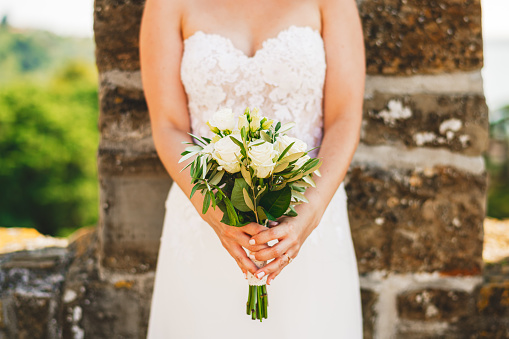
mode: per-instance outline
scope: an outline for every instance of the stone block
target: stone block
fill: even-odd
[[[50,337],[48,330],[48,325],[50,321],[52,314],[50,306],[50,298],[46,297],[37,297],[36,295],[14,294],[14,300],[16,319],[17,338],[22,339],[45,339]]]
[[[378,300],[378,295],[376,292],[366,289],[361,289],[362,308],[363,314],[363,339],[369,339],[374,338],[375,330],[375,324],[377,316],[376,310],[375,306]]]
[[[345,180],[345,187],[347,192],[349,216],[360,274],[376,270],[390,270],[396,272],[426,272],[439,271],[445,275],[479,275],[482,264],[482,228],[485,211],[485,201],[486,181],[485,174],[478,175],[463,172],[449,166],[438,166],[422,169],[412,169],[382,168],[376,166],[360,165],[350,167]]]
[[[136,70],[140,68],[139,57],[139,33],[141,18],[144,6],[144,1],[140,0],[96,0],[94,8],[94,34],[96,45],[96,60],[98,68],[100,72],[113,69],[128,70]]]
[[[99,98],[100,100],[100,109],[99,128],[102,138],[111,141],[122,142],[130,140],[137,140],[151,138],[151,131],[149,114],[143,91],[135,89],[129,89],[103,84],[100,88]]]
[[[488,132],[489,127],[488,110],[483,95],[456,95],[418,94],[397,96],[377,92],[364,102],[364,111],[361,135],[361,141],[368,145],[388,144],[401,145],[410,148],[423,146],[431,148],[444,148],[470,156],[480,155],[487,150],[489,137]]]
[[[408,1],[390,0],[372,0],[359,2],[359,10],[363,26],[366,50],[367,70],[368,74],[397,74],[440,73],[461,70],[481,69],[483,62],[481,27],[481,10],[479,0],[438,2],[431,0]],[[144,1],[138,0],[129,1],[97,0],[95,4],[94,25],[97,64],[100,72],[113,69],[128,70],[139,70],[139,28],[144,5]]]
[[[100,238],[102,253],[102,264],[110,268],[123,269],[133,272],[142,272],[155,269],[157,258],[165,211],[165,201],[172,181],[155,153],[138,155],[131,155],[101,150],[99,156],[100,198]]]
[[[483,66],[482,39],[481,30],[481,9],[479,0],[452,0],[446,1],[424,0],[411,1],[389,0],[368,0],[360,2],[359,7],[365,39],[367,66],[367,74],[408,74],[425,73],[432,74],[479,69]]]
[[[505,317],[509,321],[509,279],[499,283],[489,283],[482,286],[479,292],[477,303],[477,308],[480,315],[488,317]]]
[[[464,291],[439,289],[435,288],[428,288],[424,289],[402,292],[397,297],[397,307],[399,317],[403,319],[427,321],[441,321],[454,322],[473,313],[473,300],[472,295]]]

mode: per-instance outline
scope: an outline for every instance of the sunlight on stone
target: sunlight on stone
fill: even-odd
[[[30,228],[0,228],[0,253],[5,253],[23,250],[33,250],[48,247],[66,247],[68,244],[68,239],[56,238],[40,234],[36,229]]]

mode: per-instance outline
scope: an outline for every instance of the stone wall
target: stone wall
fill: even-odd
[[[483,279],[482,243],[486,188],[486,174],[482,155],[488,143],[488,113],[484,98],[480,69],[483,65],[480,0],[357,0],[365,35],[367,76],[361,141],[345,180],[352,233],[361,277],[365,338],[509,338],[508,284]],[[56,337],[77,338],[145,338],[154,273],[164,212],[164,203],[171,181],[158,158],[151,138],[150,123],[139,72],[138,32],[144,4],[143,0],[95,0],[95,32],[97,65],[100,73],[100,122],[101,139],[98,155],[100,183],[100,221],[96,242],[91,235],[82,251],[72,251],[57,293],[50,298],[60,310],[41,305],[51,315],[58,315],[55,327],[44,327],[44,333],[59,333]],[[7,308],[16,309],[12,300]]]

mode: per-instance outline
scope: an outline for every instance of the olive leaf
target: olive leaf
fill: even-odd
[[[249,171],[247,170],[245,166],[241,164],[240,168],[242,176],[248,185],[251,186],[252,184],[251,176]]]
[[[283,162],[285,163],[281,163],[277,165],[274,169],[274,173],[278,173],[284,170],[288,167],[289,163],[290,162]]]
[[[221,180],[225,172],[225,170],[220,170],[222,171],[216,172],[218,173],[214,175],[210,181],[210,184],[213,185],[217,185]]]
[[[281,159],[280,162],[281,163],[286,162],[290,162],[294,161],[298,159],[307,153],[305,152],[299,152],[292,154],[287,156],[287,157]]]
[[[249,209],[252,209],[250,210],[255,211],[253,203],[249,195],[248,191],[244,188],[243,189],[243,194],[244,200]]]

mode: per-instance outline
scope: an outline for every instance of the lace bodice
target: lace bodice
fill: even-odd
[[[234,46],[231,40],[220,35],[198,31],[185,40],[181,66],[181,79],[188,97],[188,106],[190,114],[192,131],[196,135],[213,137],[206,123],[215,111],[223,107],[231,107],[236,115],[242,114],[246,107],[258,107],[264,116],[277,119],[283,123],[293,121],[297,125],[286,134],[302,139],[307,143],[309,148],[317,146],[321,143],[322,133],[322,99],[326,65],[323,39],[319,32],[307,26],[290,26],[275,37],[264,41],[262,47],[251,57],[246,56],[243,52]],[[309,155],[315,157],[317,150]]]

